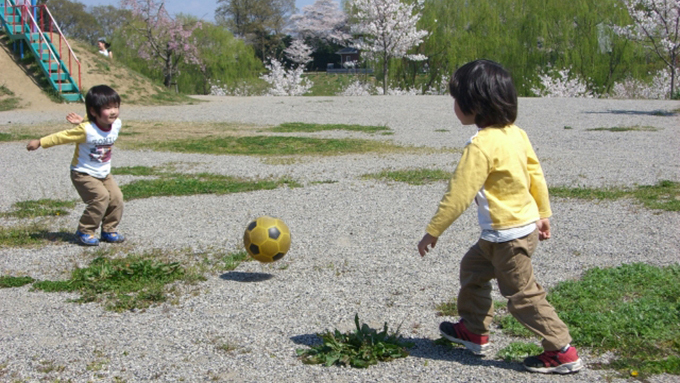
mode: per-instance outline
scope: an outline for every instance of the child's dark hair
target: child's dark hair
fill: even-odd
[[[495,126],[505,126],[515,122],[517,115],[517,94],[510,74],[498,63],[488,60],[477,60],[468,63],[459,68],[452,77],[449,84],[450,95],[456,100],[461,111],[465,114],[475,114],[475,124],[480,127]]]
[[[95,109],[94,110],[98,116],[102,108],[112,104],[120,106],[121,101],[120,97],[116,91],[110,87],[105,85],[98,85],[90,88],[85,97],[86,111],[88,120],[92,122],[96,121],[96,116],[92,114],[91,109]]]

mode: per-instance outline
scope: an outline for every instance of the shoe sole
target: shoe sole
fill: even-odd
[[[82,246],[92,246],[90,247],[98,246],[99,244],[99,242],[93,243],[89,243],[79,240],[77,240],[77,243]]]
[[[524,365],[524,366],[528,371],[547,374],[551,373],[564,374],[568,374],[577,372],[581,370],[584,366],[580,358],[577,361],[563,364],[558,366],[552,367],[532,367]]]
[[[125,241],[125,239],[119,240],[109,240],[101,239],[101,241],[109,243],[121,243]]]
[[[471,342],[456,338],[449,335],[440,330],[440,334],[445,338],[452,342],[463,345],[470,351],[474,354],[478,356],[485,356],[487,353],[489,348],[489,344],[481,345]]]

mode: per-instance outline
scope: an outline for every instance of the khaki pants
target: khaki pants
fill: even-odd
[[[95,235],[96,231],[101,227],[103,232],[117,232],[117,227],[122,217],[123,211],[123,195],[116,182],[110,174],[102,179],[96,178],[84,173],[71,171],[71,178],[72,182],[84,203],[87,205],[79,222],[78,230],[85,234]]]
[[[495,243],[481,239],[466,253],[461,262],[460,273],[461,288],[457,302],[459,315],[465,319],[465,325],[471,332],[482,335],[488,335],[493,315],[493,302],[491,296],[491,279],[497,279],[501,294],[508,299],[508,310],[521,324],[542,338],[543,348],[547,351],[557,350],[572,342],[567,326],[559,319],[554,309],[546,299],[546,291],[535,281],[531,260],[531,256],[537,247],[538,239],[538,230],[528,236],[503,243]]]

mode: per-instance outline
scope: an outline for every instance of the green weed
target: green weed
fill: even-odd
[[[75,207],[77,200],[67,201],[47,199],[41,199],[39,200],[22,201],[12,204],[15,210],[5,213],[0,213],[0,215],[11,216],[19,218],[31,218],[49,216],[60,216],[70,214],[67,209],[71,209]]]
[[[384,171],[374,174],[366,174],[361,177],[365,179],[371,179],[388,180],[407,183],[413,185],[420,185],[439,181],[450,180],[452,176],[452,173],[437,169],[412,169],[408,170]]]
[[[533,355],[537,355],[543,352],[542,348],[532,343],[512,342],[507,346],[500,350],[496,355],[497,358],[505,360],[507,362],[522,362],[526,358]]]
[[[437,305],[436,304],[437,315],[440,316],[455,316],[458,314],[457,305],[457,299],[454,298],[450,300],[451,301],[441,303]]]
[[[358,315],[355,316],[356,331],[344,334],[337,331],[319,334],[324,344],[307,349],[298,349],[296,352],[303,362],[309,364],[323,364],[327,366],[337,365],[364,368],[376,364],[380,361],[387,361],[397,358],[402,358],[408,355],[406,348],[413,347],[413,343],[403,341],[397,332],[390,334],[386,322],[381,332],[371,328],[366,324],[360,325]]]
[[[228,254],[222,257],[222,261],[224,262],[224,270],[229,271],[236,269],[243,261],[253,260],[249,256],[246,251],[239,251],[235,253]]]
[[[633,188],[585,188],[551,187],[550,192],[551,196],[566,198],[593,199],[609,199],[613,200],[626,197],[634,197],[647,208],[652,209],[657,209],[669,211],[680,211],[680,183],[667,180],[663,180],[654,185],[644,185]]]
[[[7,288],[20,287],[34,282],[35,280],[33,278],[25,276],[23,277],[0,276],[0,288]]]
[[[297,122],[290,123],[284,123],[268,130],[275,132],[313,132],[333,130],[360,131],[358,132],[373,133],[390,130],[385,126],[370,126],[358,125],[336,124],[317,124]]]

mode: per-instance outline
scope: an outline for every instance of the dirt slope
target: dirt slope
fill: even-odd
[[[147,78],[130,70],[116,61],[108,58],[97,53],[95,48],[71,39],[69,42],[81,64],[81,87],[84,94],[90,87],[101,84],[106,84],[117,90],[126,104],[136,104],[141,105],[153,103],[151,97],[159,93],[163,92],[163,88],[154,84]],[[20,98],[19,108],[33,110],[61,110],[69,107],[52,101],[40,87],[37,80],[31,75],[28,67],[20,62],[18,57],[12,50],[12,44],[8,39],[3,37],[0,42],[0,86],[4,86],[14,93],[13,97]],[[77,78],[77,73],[74,69],[74,77]]]

